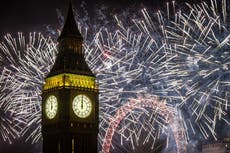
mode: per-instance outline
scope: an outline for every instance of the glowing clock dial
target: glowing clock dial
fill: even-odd
[[[58,103],[57,98],[53,95],[52,95],[48,97],[45,104],[45,112],[46,116],[48,119],[52,119],[56,116],[58,109]]]
[[[72,107],[75,114],[80,118],[85,118],[89,116],[91,114],[92,110],[92,104],[90,99],[86,96],[82,94],[81,95],[77,95],[73,100]]]

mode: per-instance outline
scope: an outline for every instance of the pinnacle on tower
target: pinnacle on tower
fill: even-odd
[[[64,38],[74,38],[83,40],[83,39],[78,29],[74,16],[71,0],[69,2],[69,6],[67,15],[65,21],[65,25],[64,23],[63,29],[58,39],[59,41]]]
[[[65,73],[70,73],[82,75],[93,76],[94,78],[94,74],[93,74],[85,60],[84,53],[82,49],[83,42],[83,38],[80,33],[79,31],[75,20],[71,2],[69,2],[69,6],[63,29],[58,39],[59,44],[58,45],[58,53],[56,58],[55,63],[47,77],[49,77],[60,74]]]

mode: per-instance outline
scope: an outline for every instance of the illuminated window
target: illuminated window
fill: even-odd
[[[94,78],[89,76],[85,76],[73,74],[63,73],[65,74],[60,74],[46,79],[46,84],[43,86],[45,90],[48,89],[57,87],[68,86],[82,87],[86,88],[97,89],[97,86]]]
[[[74,139],[72,139],[72,153],[74,153]]]
[[[60,153],[60,140],[58,143],[58,153]]]

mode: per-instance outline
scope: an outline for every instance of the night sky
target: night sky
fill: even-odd
[[[40,31],[43,26],[48,25],[57,26],[58,22],[57,16],[56,9],[60,9],[64,13],[67,8],[68,0],[19,0],[5,0],[0,6],[0,20],[1,18],[0,27],[0,35],[2,36],[8,32],[10,33],[23,32]],[[112,6],[116,8],[124,9],[131,5],[142,5],[142,4],[158,9],[163,6],[166,2],[171,0],[114,0],[85,0],[88,8],[86,9],[92,10],[96,5],[94,4],[103,4],[107,5]],[[192,2],[198,2],[201,0],[176,0],[177,3]],[[75,9],[80,7],[81,0],[73,0],[74,5]]]
[[[35,31],[39,31],[43,29],[46,25],[50,25],[54,27],[58,27],[59,26],[56,9],[60,9],[62,12],[66,12],[68,4],[68,0],[4,0],[4,2],[1,1],[0,8],[0,38],[2,39],[3,35],[7,33],[16,34],[17,32],[21,32],[25,33]],[[96,7],[96,3],[108,5],[118,9],[124,9],[131,5],[143,5],[141,4],[147,5],[156,9],[160,9],[162,5],[168,1],[164,0],[131,0],[85,0],[86,3],[89,10],[91,10]],[[34,150],[41,150],[41,144],[33,144],[25,143],[23,139],[16,140],[12,145],[4,144],[0,136],[0,153],[35,153]],[[76,8],[80,7],[81,0],[73,0],[74,6]],[[185,2],[195,2],[199,2],[199,0],[188,0]],[[183,3],[186,1],[180,0],[176,0],[177,3]]]

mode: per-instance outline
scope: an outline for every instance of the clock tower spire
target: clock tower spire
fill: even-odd
[[[58,44],[59,42],[58,48],[59,52],[55,63],[48,76],[51,76],[60,73],[64,73],[62,72],[69,73],[67,72],[85,75],[94,76],[94,75],[86,63],[84,58],[84,54],[82,50],[82,43],[83,39],[77,27],[72,8],[72,5],[70,1],[68,11],[63,29],[58,39]]]
[[[82,49],[83,39],[77,27],[76,20],[75,22],[71,1],[68,10],[68,11],[62,31],[58,39],[58,53],[53,67],[45,79],[45,84],[43,85],[42,98],[42,125],[43,147],[43,153],[96,153],[98,152],[97,148],[98,142],[97,138],[99,117],[98,112],[99,107],[98,100],[98,87],[96,83],[96,78],[85,61],[84,54]]]

